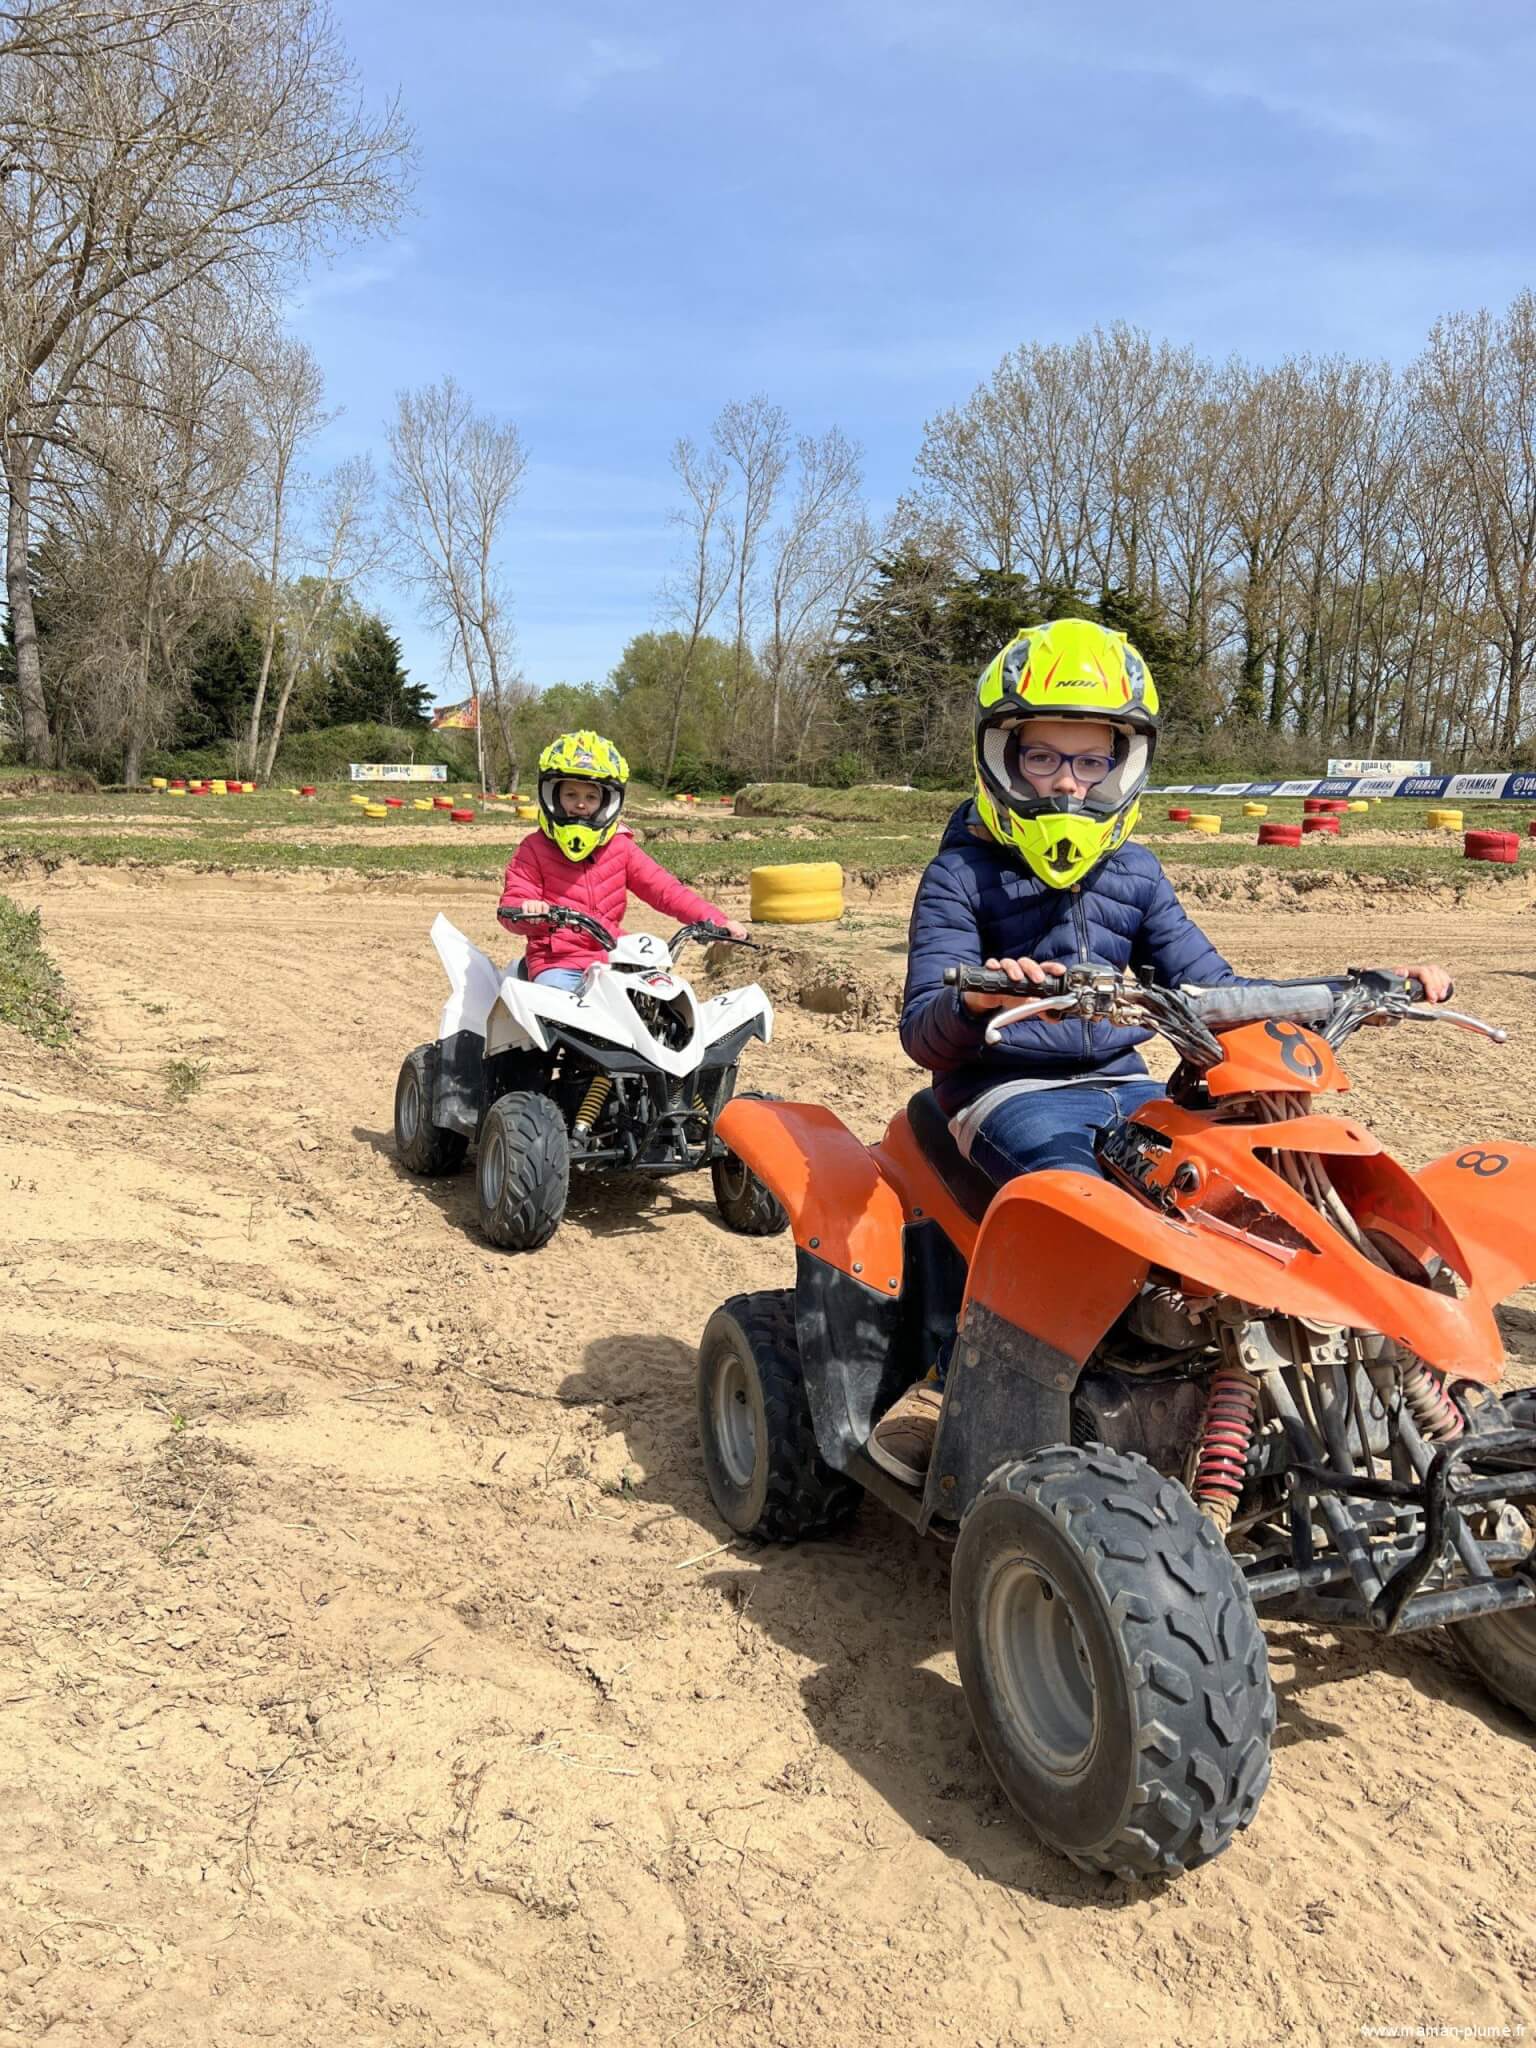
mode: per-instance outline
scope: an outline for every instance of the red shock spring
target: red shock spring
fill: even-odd
[[[1225,1529],[1229,1527],[1246,1479],[1247,1458],[1257,1418],[1258,1384],[1248,1373],[1236,1368],[1221,1368],[1213,1375],[1192,1490],[1198,1505]]]

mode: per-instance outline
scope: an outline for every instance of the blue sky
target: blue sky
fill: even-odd
[[[629,636],[653,623],[671,546],[669,448],[680,433],[703,435],[723,401],[766,391],[807,431],[836,423],[863,445],[871,504],[883,511],[907,485],[925,418],[966,395],[1009,347],[1123,318],[1216,356],[1311,350],[1410,358],[1438,313],[1505,301],[1536,278],[1530,101],[1536,15],[1528,0],[1260,0],[1076,0],[808,0],[496,5],[459,0],[336,0],[337,18],[370,94],[399,91],[419,137],[420,171],[412,216],[392,243],[346,254],[297,296],[290,324],[317,352],[342,417],[328,432],[322,459],[381,445],[395,391],[453,372],[482,405],[518,421],[530,462],[506,547],[524,670],[537,685],[604,676]],[[401,634],[415,676],[437,687],[443,662],[407,591],[383,583],[372,595]]]

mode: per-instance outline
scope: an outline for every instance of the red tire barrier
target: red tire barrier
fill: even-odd
[[[1328,815],[1315,815],[1304,818],[1302,827],[1303,833],[1340,836],[1340,824],[1337,815]]]
[[[403,808],[405,800],[400,798],[393,798],[385,797],[384,801],[387,807],[392,808]]]
[[[1303,798],[1303,810],[1305,815],[1317,815],[1322,813],[1324,808],[1324,800],[1314,797]]]
[[[1507,864],[1517,863],[1520,843],[1517,833],[1491,830],[1474,830],[1464,834],[1464,857],[1468,859]]]
[[[1173,807],[1168,810],[1167,815],[1170,822],[1187,822],[1192,814],[1187,807]]]
[[[1257,842],[1259,846],[1298,846],[1302,841],[1302,825],[1276,822],[1260,824]]]
[[[306,786],[301,786],[299,793],[302,797],[311,797],[317,794],[316,786],[312,785]]]
[[[1536,838],[1536,819],[1529,822],[1528,831],[1528,835],[1533,838]]]
[[[474,822],[475,812],[468,809],[454,808],[449,812],[452,822]]]
[[[183,778],[171,779],[169,786],[175,789],[187,789],[187,780]],[[1536,835],[1536,823],[1533,823],[1532,828],[1533,835]]]
[[[452,811],[454,807],[452,798],[434,797],[433,802],[435,809]]]

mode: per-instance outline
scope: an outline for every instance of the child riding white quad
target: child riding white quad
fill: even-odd
[[[589,729],[560,735],[540,755],[537,793],[538,833],[529,833],[508,866],[497,916],[513,913],[520,919],[541,918],[554,906],[581,912],[616,935],[620,934],[630,892],[657,910],[685,922],[719,925],[738,941],[747,939],[747,929],[693,892],[644,852],[620,823],[629,771],[624,757],[609,741]],[[602,949],[589,933],[558,924],[528,935],[526,975],[540,984],[573,990]]]
[[[400,1067],[395,1100],[396,1153],[405,1170],[430,1177],[455,1172],[476,1145],[476,1203],[481,1230],[492,1243],[509,1250],[532,1251],[547,1241],[563,1217],[571,1173],[674,1174],[710,1167],[721,1220],[744,1235],[768,1235],[785,1227],[785,1211],[715,1134],[716,1117],[736,1091],[738,1065],[750,1041],[772,1035],[772,1005],[756,984],[701,999],[676,968],[683,950],[696,940],[751,944],[744,929],[669,875],[618,828],[628,770],[617,750],[595,733],[564,734],[540,757],[540,832],[528,836],[510,865],[498,916],[507,927],[532,926],[526,959],[501,969],[440,915],[431,934],[451,984],[436,1040],[414,1048]],[[684,922],[669,940],[619,930],[630,890]]]

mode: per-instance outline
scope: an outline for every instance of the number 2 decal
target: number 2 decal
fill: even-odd
[[[1300,1026],[1291,1021],[1271,1020],[1265,1024],[1266,1034],[1280,1045],[1283,1062],[1293,1073],[1304,1079],[1317,1079],[1323,1071],[1323,1062],[1319,1053],[1307,1040]]]
[[[1472,1147],[1457,1157],[1455,1164],[1458,1169],[1471,1172],[1481,1178],[1491,1178],[1505,1171],[1511,1162],[1508,1155]]]

